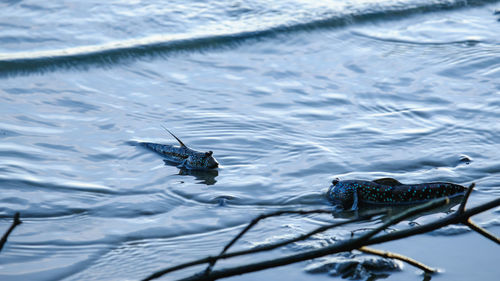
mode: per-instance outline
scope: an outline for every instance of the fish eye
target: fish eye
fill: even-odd
[[[207,156],[211,156],[213,153],[213,151],[209,151],[204,154]]]
[[[333,185],[335,185],[339,182],[339,178],[335,178],[332,182]]]

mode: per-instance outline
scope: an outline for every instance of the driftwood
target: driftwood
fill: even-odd
[[[157,271],[143,280],[153,280],[173,271],[202,264],[209,264],[204,271],[180,280],[214,280],[285,265],[308,260],[332,254],[356,250],[376,255],[398,259],[423,270],[427,274],[431,274],[437,271],[430,267],[403,255],[371,249],[366,246],[400,239],[432,231],[449,225],[462,224],[500,245],[500,239],[472,222],[470,217],[496,207],[500,206],[500,198],[493,200],[470,209],[465,208],[468,198],[475,185],[471,183],[457,211],[443,218],[407,229],[394,231],[383,235],[375,236],[387,228],[415,215],[431,210],[449,203],[449,198],[440,198],[407,210],[389,218],[379,226],[358,236],[318,249],[306,251],[300,253],[264,261],[217,270],[213,270],[213,267],[218,260],[270,250],[309,238],[313,235],[341,225],[352,223],[373,218],[381,213],[374,213],[362,217],[319,227],[310,232],[289,240],[245,250],[226,253],[229,248],[247,232],[262,219],[287,214],[299,214],[322,213],[331,212],[326,210],[296,211],[280,211],[259,216],[251,222],[232,240],[226,245],[219,255],[207,257]]]
[[[9,235],[13,231],[16,226],[22,223],[22,222],[20,219],[20,213],[18,212],[14,214],[13,221],[11,225],[7,231],[4,234],[1,240],[0,241],[0,252],[3,248],[3,247],[7,240]]]

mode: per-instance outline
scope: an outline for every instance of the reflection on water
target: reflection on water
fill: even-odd
[[[388,214],[383,217],[383,221],[389,220],[390,218],[407,210],[415,207],[423,203],[415,204],[394,205],[390,206],[372,205],[364,204],[360,206],[357,210],[344,210],[340,207],[335,207],[333,214],[333,218],[342,218],[351,219],[370,214],[376,211],[384,212],[384,213]],[[433,214],[442,213],[449,214],[454,206],[460,204],[464,196],[460,195],[449,198],[450,202],[447,204],[440,207],[418,214],[407,219],[411,221],[421,217]]]
[[[217,169],[205,170],[194,170],[182,168],[179,168],[179,175],[187,175],[195,177],[195,179],[199,181],[198,183],[201,184],[209,185],[213,185],[217,182],[215,179],[219,174],[219,173]],[[167,160],[164,160],[165,164],[170,166],[171,162]]]

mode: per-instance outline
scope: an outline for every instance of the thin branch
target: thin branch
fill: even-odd
[[[362,247],[358,248],[359,251],[370,254],[375,255],[377,255],[386,258],[390,258],[400,260],[416,267],[423,270],[424,272],[429,273],[436,273],[437,269],[432,268],[424,264],[413,259],[400,254],[395,253],[391,252],[378,250],[366,247]]]
[[[201,274],[197,274],[181,280],[185,281],[200,280],[214,280],[261,270],[285,265],[320,257],[331,254],[353,250],[363,246],[367,239],[372,237],[381,231],[386,227],[401,221],[416,214],[430,210],[441,206],[449,202],[449,198],[441,198],[410,209],[395,216],[382,225],[369,232],[354,239],[344,241],[325,247],[292,255],[256,263],[213,271],[209,275]]]
[[[387,234],[372,238],[367,241],[360,241],[360,238],[357,238],[345,241],[326,247],[280,258],[231,268],[227,268],[211,272],[209,276],[199,275],[195,275],[181,280],[214,280],[232,276],[290,264],[336,253],[354,250],[362,246],[380,243],[399,239],[435,230],[447,225],[460,223],[465,220],[474,215],[496,207],[500,205],[500,198],[467,210],[461,214],[456,213],[428,224],[408,229],[392,232]],[[424,212],[422,209],[416,211]]]
[[[498,244],[500,244],[500,238],[495,236],[494,235],[483,228],[477,225],[469,219],[465,224],[466,225],[473,230],[487,238]]]
[[[217,259],[225,259],[242,255],[250,254],[274,249],[296,242],[307,239],[315,234],[326,231],[326,230],[343,225],[362,221],[367,220],[375,216],[386,212],[385,210],[383,211],[378,211],[370,213],[358,218],[347,220],[340,222],[322,226],[310,232],[289,240],[286,240],[278,243],[266,245],[244,250],[221,254],[217,256],[211,256],[201,259],[182,264],[168,268],[158,271],[142,280],[145,281],[152,280],[160,277],[170,272],[176,271],[185,268],[200,264],[209,263]],[[312,211],[292,211],[295,213],[301,212],[302,213],[306,212],[309,213]],[[276,212],[265,215],[267,218],[274,214],[276,215]]]
[[[271,250],[288,245],[289,244],[304,240],[314,235],[336,227],[352,223],[357,222],[368,220],[377,215],[381,214],[381,212],[373,212],[375,213],[365,215],[361,217],[354,219],[348,220],[319,227],[309,232],[296,237],[291,239],[285,240],[281,242],[270,244],[249,249],[245,250],[237,251],[225,254],[219,255],[217,259],[224,259],[237,256],[265,251]]]
[[[299,214],[303,215],[317,213],[322,213],[331,214],[332,211],[329,209],[319,209],[315,210],[283,210],[270,213],[261,215],[254,219],[234,238],[227,244],[221,252],[222,255],[224,253],[247,232],[260,221],[267,218],[271,217],[280,216],[286,214]]]
[[[394,216],[388,220],[380,226],[360,236],[359,239],[363,240],[367,240],[379,233],[381,231],[391,226],[419,213],[431,210],[441,206],[449,204],[449,198],[445,197],[447,198],[442,198],[431,201],[422,205],[409,209]]]
[[[375,216],[386,212],[385,210],[381,212],[374,212],[370,214],[367,214],[361,217],[353,219],[331,224],[319,227],[309,232],[291,239],[276,243],[257,247],[245,250],[237,251],[225,254],[218,256],[218,259],[226,259],[232,257],[264,251],[272,250],[296,242],[305,240],[310,237],[314,235],[336,227],[352,223],[357,222],[368,220]]]
[[[7,240],[9,235],[13,231],[16,226],[22,223],[22,222],[20,219],[20,213],[18,212],[14,215],[13,219],[14,219],[11,225],[7,231],[5,233],[0,241],[0,252],[3,248],[3,247]]]
[[[280,216],[286,214],[300,214],[305,215],[303,214],[322,213],[326,213],[331,214],[331,210],[320,209],[316,210],[283,210],[261,215],[252,220],[244,229],[225,246],[218,256],[222,255],[233,245],[247,232],[260,221],[267,218],[271,217]],[[209,274],[219,257],[215,257],[209,264],[205,270],[205,274]]]
[[[212,261],[217,257],[213,256],[209,256],[207,257],[202,259],[196,260],[168,268],[155,272],[147,277],[141,280],[142,281],[147,281],[159,278],[164,275],[171,272],[183,269],[189,267],[201,264],[207,263]]]
[[[496,199],[472,208],[466,210],[462,213],[456,212],[450,215],[426,224],[407,229],[391,232],[387,234],[370,239],[365,245],[370,245],[382,243],[400,239],[412,236],[429,232],[443,227],[448,225],[459,224],[466,222],[469,218],[475,215],[483,212],[490,209],[500,206],[500,198]]]
[[[436,201],[440,204],[446,203],[446,198],[444,202],[439,200],[432,201],[425,205],[416,207],[409,210],[402,215],[398,215],[383,225],[357,238],[339,242],[333,245],[319,249],[304,252],[267,261],[214,271],[207,275],[203,274],[198,274],[181,280],[213,280],[265,269],[294,263],[336,253],[354,250],[364,246],[396,240],[432,231],[448,225],[457,224],[466,224],[470,217],[496,207],[500,206],[500,198],[499,198],[470,209],[460,212],[460,209],[450,215],[427,224],[420,225],[412,228],[392,232],[387,234],[374,237],[376,235],[386,227],[399,222],[409,216],[423,212],[433,207],[427,206]],[[210,262],[214,260],[227,258],[276,248],[288,242],[284,241],[279,243],[237,252],[227,253],[214,257],[209,257],[170,268],[156,273],[143,280],[149,280],[157,278],[169,272],[194,265]],[[464,207],[469,196],[466,195],[462,203]],[[306,234],[290,240],[291,241],[307,235]],[[312,232],[319,233],[320,227]],[[470,185],[468,194],[474,186]],[[492,235],[492,238],[499,239]],[[340,222],[347,223],[351,221]]]
[[[465,210],[465,206],[471,193],[475,186],[475,183],[472,183],[467,190],[458,209],[459,214],[460,213],[463,213]]]

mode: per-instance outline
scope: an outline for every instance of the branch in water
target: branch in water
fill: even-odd
[[[475,183],[472,183],[467,190],[461,203],[459,207],[457,212],[462,213],[465,211],[465,206],[471,193],[475,186]]]
[[[461,213],[459,210],[450,215],[429,223],[417,226],[410,229],[406,229],[393,232],[387,234],[382,236],[376,237],[368,241],[366,245],[370,245],[382,243],[400,239],[415,235],[426,233],[449,225],[458,224],[464,224],[468,221],[470,217],[496,207],[500,206],[500,198],[496,199],[469,209]],[[464,201],[468,200],[464,197]]]
[[[327,255],[359,249],[378,251],[364,247],[369,245],[392,241],[432,231],[448,225],[459,224],[464,224],[488,238],[498,243],[498,238],[471,222],[470,217],[496,207],[500,206],[500,198],[480,205],[465,211],[465,205],[475,184],[471,184],[458,210],[450,215],[432,222],[407,229],[396,231],[383,235],[375,236],[382,231],[395,224],[410,217],[441,206],[450,202],[447,198],[438,199],[410,209],[391,218],[380,226],[357,237],[322,248],[261,262],[212,271],[208,270],[181,280],[214,280],[285,265],[320,257]],[[306,214],[312,211],[281,211],[260,216],[255,219],[230,242],[218,256],[212,256],[162,270],[151,275],[143,280],[151,280],[159,277],[169,272],[188,267],[205,263],[214,264],[217,260],[274,249],[298,241],[303,240],[313,235],[342,224],[350,223],[360,219],[350,220],[320,227],[310,232],[289,240],[238,252],[225,253],[238,239],[259,221],[265,218],[286,213]],[[404,256],[413,265],[419,264],[421,269],[428,273],[436,270]],[[404,257],[398,254],[390,253],[395,258]]]
[[[495,236],[486,230],[481,227],[477,225],[469,219],[465,224],[466,225],[471,229],[477,232],[487,238],[498,244],[500,244],[500,238]]]
[[[263,219],[275,216],[279,216],[285,214],[297,214],[326,213],[331,214],[330,210],[318,209],[320,210],[306,210],[308,211],[299,210],[279,211],[262,215],[256,218],[231,241],[224,249],[220,255],[216,256],[211,256],[175,266],[158,271],[142,280],[145,281],[155,279],[160,277],[168,273],[196,265],[207,263],[211,264],[211,263],[215,264],[215,261],[221,259],[225,259],[238,256],[270,250],[306,239],[313,235],[338,226],[370,219],[374,216],[384,213],[379,211],[367,214],[364,216],[358,218],[322,226],[310,232],[292,239],[273,244],[258,247],[229,253],[223,253],[240,238],[252,227],[259,221]]]
[[[280,247],[309,238],[315,234],[320,233],[332,228],[346,224],[367,220],[377,215],[385,213],[387,211],[375,211],[358,218],[340,222],[320,227],[308,233],[289,240],[267,246],[258,247],[253,249],[236,252],[232,253],[233,256],[258,252],[267,250],[271,250]],[[279,211],[267,214],[261,215],[253,220],[250,224],[238,234],[231,242],[226,245],[219,255],[214,258],[209,264],[205,270],[205,274],[209,274],[218,259],[227,258],[229,255],[224,255],[231,246],[247,232],[261,220],[271,217],[284,215],[285,214],[299,214],[326,213],[331,214],[331,210],[317,209],[319,210],[289,210]]]
[[[5,233],[2,238],[0,242],[0,252],[3,248],[3,247],[7,240],[9,235],[13,231],[16,226],[22,223],[22,222],[20,219],[20,214],[19,212],[15,213],[13,220],[14,219],[11,225],[7,231]]]
[[[195,275],[182,280],[213,280],[242,274],[280,266],[311,259],[331,254],[353,250],[363,246],[368,245],[395,240],[435,230],[447,225],[456,224],[471,216],[489,209],[494,208],[500,205],[500,198],[466,211],[462,215],[455,214],[436,221],[427,225],[423,225],[419,227],[394,232],[373,238],[364,241],[359,238],[349,240],[324,248],[297,254],[267,261],[214,271],[207,276],[201,275]],[[421,231],[425,228],[424,232]],[[451,220],[449,217],[453,217]]]
[[[447,203],[449,199],[442,198],[408,210],[394,217],[391,221],[396,221],[398,222],[416,214],[422,212],[441,206]],[[295,262],[306,260],[326,255],[331,253],[328,252],[315,256],[311,256],[307,255],[303,257],[299,254],[291,260],[297,259],[296,261],[290,262],[286,260],[282,261],[282,259],[276,259],[264,264],[258,266],[258,269],[247,271],[251,268],[246,269],[242,273],[251,272],[272,267],[289,264]],[[210,261],[211,259],[218,258],[216,259],[227,258],[233,255],[229,254],[225,254],[217,257],[209,257],[202,260],[195,261],[163,270],[157,272],[142,280],[151,280],[159,277],[169,272],[190,266]],[[325,248],[328,251],[332,247],[341,249],[338,251],[334,251],[333,253],[348,251],[356,249],[362,245],[343,248],[344,244],[351,245],[353,241],[357,241],[361,238],[357,238],[341,242]],[[207,275],[204,273],[192,276],[196,278],[192,280],[208,280],[226,277],[241,274],[241,273],[235,273],[226,276],[213,278],[215,271]],[[370,236],[374,235],[383,229],[379,227],[364,235]],[[350,223],[360,219],[355,219],[348,221]],[[247,253],[252,252],[252,249],[247,251]],[[277,248],[270,245],[270,248]],[[324,249],[319,249],[319,251],[324,250]],[[255,252],[259,250],[256,248]],[[318,231],[313,234],[319,233]],[[185,280],[191,280],[189,278]]]
[[[359,251],[370,254],[380,256],[386,258],[391,258],[400,260],[416,267],[421,269],[427,273],[433,273],[437,272],[437,270],[426,265],[415,260],[400,254],[384,251],[374,249],[363,246],[358,249]]]
[[[331,213],[331,210],[318,209],[320,210],[310,210],[306,211],[298,210],[283,210],[261,215],[254,219],[234,238],[227,244],[219,254],[219,255],[209,262],[209,264],[205,270],[205,274],[209,274],[218,259],[218,257],[222,255],[233,245],[247,232],[260,221],[267,218],[271,217],[280,216],[286,214],[300,214],[325,213]]]

